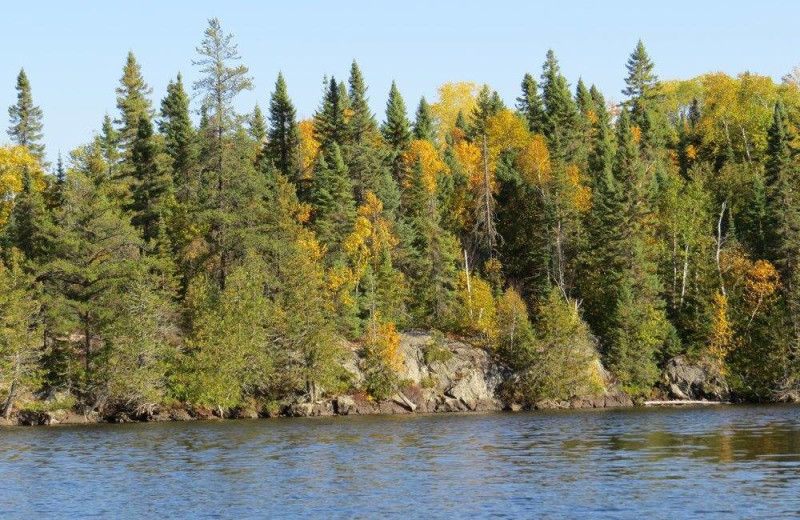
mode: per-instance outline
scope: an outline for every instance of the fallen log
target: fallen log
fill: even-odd
[[[651,401],[645,401],[643,406],[679,406],[702,405],[716,405],[729,404],[724,402],[718,401],[696,400],[655,400]]]

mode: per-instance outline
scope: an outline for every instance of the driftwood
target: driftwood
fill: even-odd
[[[706,405],[714,405],[729,404],[727,403],[718,401],[696,400],[654,400],[652,401],[645,401],[644,404],[646,406],[673,406]]]

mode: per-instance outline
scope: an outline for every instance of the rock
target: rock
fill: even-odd
[[[665,385],[669,390],[670,395],[676,399],[691,400],[700,400],[704,399],[718,401],[729,401],[731,397],[730,390],[721,373],[709,363],[700,362],[695,364],[689,362],[685,356],[678,356],[668,361],[664,371]]]
[[[286,415],[293,417],[310,417],[329,416],[334,415],[334,405],[332,400],[324,400],[319,402],[309,403],[311,402],[295,403],[288,407]]]

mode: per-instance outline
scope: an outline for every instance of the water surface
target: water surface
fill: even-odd
[[[0,428],[0,518],[256,518],[271,517],[358,518],[569,517],[573,518],[800,517],[800,406],[772,406],[543,412],[511,414],[357,417],[24,428]]]

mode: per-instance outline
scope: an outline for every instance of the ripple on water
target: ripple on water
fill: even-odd
[[[730,516],[767,517],[800,515],[800,406],[743,407],[706,409],[664,409],[503,414],[381,417],[110,425],[0,430],[0,513],[4,518],[43,517],[127,517],[200,518],[299,517],[397,518],[512,517],[673,518],[691,516],[718,518]]]

